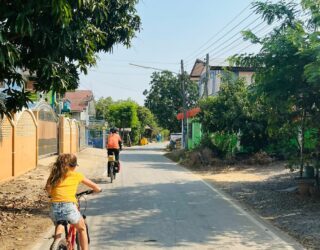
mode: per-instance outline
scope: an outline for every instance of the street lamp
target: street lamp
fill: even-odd
[[[181,74],[174,72],[169,70],[146,66],[135,64],[129,63],[129,65],[146,69],[151,69],[161,71],[167,71],[171,73],[175,74],[179,76],[180,74],[181,86],[183,103],[183,118],[182,135],[183,141],[182,139],[184,149],[187,149],[188,147],[187,138],[187,118],[186,101],[185,82],[185,77],[184,73],[183,60],[181,60]]]

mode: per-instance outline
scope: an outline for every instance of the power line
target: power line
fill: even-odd
[[[141,75],[145,76],[147,74],[143,73],[139,73],[133,72],[134,73],[126,72],[111,72],[96,70],[92,70],[93,72],[98,73],[104,74],[115,75],[139,75],[143,76]]]
[[[221,41],[220,43],[211,50],[208,52],[206,53],[211,53],[219,48],[225,44],[228,40],[232,39],[237,36],[241,35],[241,34],[238,30],[234,35],[230,37],[224,36],[217,40],[218,41],[216,42]],[[262,18],[259,17],[257,18],[246,26],[241,29],[241,30],[249,28],[250,26],[254,24],[260,19]],[[261,25],[264,22],[259,23],[256,27],[255,25],[255,28]],[[211,46],[206,49],[208,49],[214,45],[212,44]],[[200,55],[199,53],[198,57]]]
[[[201,49],[205,46],[214,38],[218,35],[232,23],[243,13],[251,6],[251,3],[249,4],[242,10],[229,22],[224,26],[217,32],[206,41],[208,42],[206,42],[202,45],[196,50],[190,54],[185,58],[187,60],[195,54]]]
[[[91,87],[87,87],[89,86],[87,85],[82,82],[78,83],[83,86],[81,87],[85,87],[83,88],[88,89],[92,91],[92,88]]]
[[[242,37],[238,38],[233,41],[224,47],[219,50],[219,52],[217,52],[216,56],[218,57],[226,53],[222,52],[226,50],[228,50],[226,49],[231,50],[239,46],[240,45],[242,44],[240,43],[239,43],[234,46],[230,48],[230,46],[239,41],[240,40],[242,40]],[[269,26],[267,25],[266,25],[261,28],[261,29],[256,32],[257,34],[264,30],[264,29]],[[255,28],[256,28],[261,25],[263,23],[260,23],[260,25],[257,25]],[[209,53],[213,52],[214,51],[210,51]],[[254,28],[252,29],[254,30]]]
[[[268,24],[262,27],[262,28],[255,32],[255,34],[260,36],[262,37],[266,35],[272,31],[279,23],[274,23],[276,24],[272,26],[268,29],[264,29],[268,26],[269,26]],[[221,57],[223,55],[227,53],[221,51],[225,51],[227,48],[229,52],[230,51],[239,46],[245,43],[246,42],[241,42],[243,43],[240,43],[230,48],[228,47],[232,44],[229,44],[229,46],[227,46],[220,50],[220,51],[217,55],[217,57]],[[267,31],[262,34],[259,34],[259,33],[264,30]],[[257,45],[255,44],[254,44],[250,43],[250,45]],[[248,47],[250,47],[249,45]]]
[[[248,48],[253,46],[257,46],[258,44],[251,43],[246,46],[240,49],[239,51],[235,52],[235,54],[239,54],[240,52],[244,51]],[[265,36],[267,34],[271,31],[272,31],[273,27],[272,28],[268,30],[268,31],[261,35],[261,36]],[[231,50],[240,45],[243,45],[241,44],[242,43],[238,44],[230,49]],[[226,61],[226,59],[222,61],[219,61],[218,65],[221,62],[222,63]],[[226,54],[226,52],[222,53],[218,56],[221,56],[222,54]]]
[[[174,62],[170,62],[156,61],[140,60],[142,61],[131,60],[125,59],[127,60],[123,59],[112,59],[112,61],[121,62],[129,63],[131,62],[139,64],[140,63],[149,63],[160,64],[164,64],[179,65],[179,63]]]
[[[225,51],[218,54],[217,55],[217,56],[222,57],[222,55],[224,55],[228,52],[233,50],[238,47],[245,44],[247,41],[244,42],[242,42],[230,48],[228,48],[227,52],[225,49],[222,51]],[[238,51],[231,54],[236,54],[240,53],[240,52],[245,50],[250,47],[255,46],[259,46],[258,44],[250,43],[248,45],[242,48]],[[265,30],[267,31],[260,35],[258,35],[262,37],[266,35],[272,31],[274,27],[270,27],[272,28]],[[227,57],[226,59],[225,56],[223,60],[218,60],[216,64],[220,64],[226,62]],[[263,28],[256,32],[256,34],[259,34],[264,28],[263,26]],[[211,62],[215,60],[210,60]]]
[[[238,27],[252,16],[255,14],[253,12],[245,18],[240,21],[237,25],[233,27],[229,30],[223,35],[219,38],[214,41],[207,47],[199,52],[195,57],[200,57],[198,56],[202,55],[209,49],[217,43],[224,39],[225,38]],[[255,23],[260,19],[262,18],[260,17],[257,18],[246,26],[246,28]],[[237,30],[236,34],[240,33]]]
[[[178,73],[165,69],[163,69],[147,66],[139,65],[131,63],[128,64],[133,66],[142,68],[146,69],[150,69],[160,71],[168,71],[170,72],[178,75]]]

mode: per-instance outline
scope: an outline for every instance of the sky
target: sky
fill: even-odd
[[[269,29],[259,16],[255,15],[250,7],[251,0],[141,0],[137,5],[138,14],[141,18],[142,25],[141,30],[132,41],[132,48],[125,48],[120,45],[115,45],[112,54],[100,54],[96,67],[90,69],[87,75],[80,75],[80,89],[87,89],[92,90],[96,99],[110,96],[115,100],[124,100],[129,98],[143,105],[145,97],[142,92],[150,87],[150,76],[154,70],[147,69],[130,65],[130,63],[145,66],[176,72],[180,72],[180,60],[184,61],[185,70],[189,73],[197,57],[204,60],[206,53],[209,53],[211,65],[225,65],[224,59],[232,54],[257,51],[257,47],[243,41],[240,34],[241,30],[250,28],[258,34],[264,35]]]

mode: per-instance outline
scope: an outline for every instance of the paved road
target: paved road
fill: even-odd
[[[255,249],[301,249],[301,247],[291,239],[249,214],[209,184],[203,182],[200,178],[165,158],[160,148],[162,144],[154,144],[144,147],[136,147],[123,151],[121,155],[122,165],[122,170],[113,184],[104,182],[102,186],[107,191],[89,198],[87,212],[91,235],[91,250],[112,249]],[[44,249],[46,247],[37,245],[38,249]]]

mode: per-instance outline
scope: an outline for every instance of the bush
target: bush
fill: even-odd
[[[170,132],[168,129],[162,129],[160,133],[162,136],[163,140],[169,140]]]
[[[214,153],[221,157],[225,158],[229,158],[233,157],[238,150],[239,141],[238,137],[234,132],[233,134],[229,133],[219,132],[214,133],[203,136],[201,143],[201,147],[207,148],[211,149]]]

